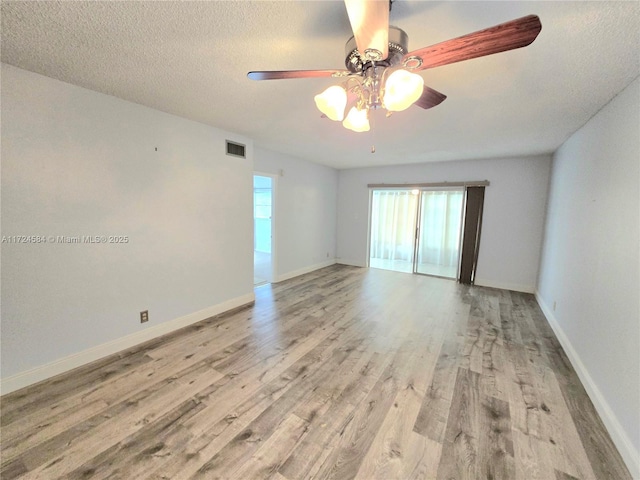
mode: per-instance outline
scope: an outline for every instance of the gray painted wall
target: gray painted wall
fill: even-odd
[[[252,145],[249,139],[6,65],[2,65],[2,235],[69,236],[122,236],[128,239],[126,243],[86,244],[41,243],[35,244],[2,243],[2,379],[162,323],[253,292]],[[225,138],[248,145],[248,159],[225,155]],[[150,322],[140,325],[139,311],[149,310]]]
[[[640,310],[640,81],[636,80],[566,141],[554,156],[546,228],[538,288],[539,300],[547,316],[565,338],[565,347],[614,439],[630,466],[635,463],[634,479],[640,477]]]
[[[492,183],[486,188],[479,258],[475,284],[529,292],[535,291],[543,230],[550,164],[550,156],[502,159],[430,163],[412,165],[344,170],[340,171],[338,197],[338,262],[364,266],[367,261],[366,257],[368,237],[369,195],[367,184],[392,183],[427,183],[431,182],[488,180]]]

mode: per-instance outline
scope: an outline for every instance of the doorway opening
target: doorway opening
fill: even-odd
[[[273,180],[271,177],[262,175],[254,175],[254,261],[254,287],[273,282]]]
[[[369,263],[370,267],[456,279],[459,274],[465,188],[376,189],[372,190],[371,209]]]

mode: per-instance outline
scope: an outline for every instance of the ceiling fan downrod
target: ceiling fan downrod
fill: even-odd
[[[401,63],[404,56],[408,51],[408,35],[400,28],[393,26],[389,26],[389,39],[388,41],[389,53],[386,59],[380,58],[382,54],[378,50],[370,49],[365,49],[365,57],[363,58],[358,49],[355,36],[353,36],[345,43],[345,66],[352,74],[362,74],[366,69],[370,67],[372,62],[376,62],[380,65],[385,67],[397,65]]]

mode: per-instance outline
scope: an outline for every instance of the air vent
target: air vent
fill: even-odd
[[[245,158],[245,145],[240,144],[232,142],[227,140],[226,143],[226,153],[227,155],[236,156],[238,157]]]

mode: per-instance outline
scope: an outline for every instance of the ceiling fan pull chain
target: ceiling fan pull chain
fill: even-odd
[[[372,143],[371,150],[371,154],[375,154],[376,150],[375,143],[375,137],[376,133],[375,124],[375,118],[374,110],[369,110],[369,119],[371,127]]]

